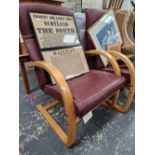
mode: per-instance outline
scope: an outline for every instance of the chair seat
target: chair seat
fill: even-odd
[[[121,70],[121,75],[126,78],[126,82],[129,83],[130,83],[130,73],[128,69],[126,68],[120,68]],[[104,67],[106,68],[102,69],[102,71],[106,71],[112,73],[114,73],[114,71],[112,67]]]
[[[99,70],[106,71],[114,74],[114,70],[113,67],[109,66],[108,67],[104,67],[104,66],[99,57],[96,57],[95,61],[94,59],[95,68],[93,69]],[[121,75],[126,78],[126,82],[129,83],[130,83],[130,74],[129,70],[125,67],[121,67],[120,70],[121,68]]]
[[[71,91],[73,98],[74,105],[75,107],[75,111],[78,116],[82,116],[100,104],[102,101],[111,96],[114,92],[123,87],[126,81],[124,77],[114,75],[114,74],[107,72],[99,71],[95,70],[91,70],[90,72],[80,76],[73,79],[68,80],[67,82]],[[58,88],[56,85],[49,84],[44,87],[44,92],[49,95],[50,95],[59,100],[62,101],[62,100],[59,89]]]

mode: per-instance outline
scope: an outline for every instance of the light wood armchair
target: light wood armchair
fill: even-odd
[[[49,63],[45,62],[41,56],[41,53],[38,47],[35,36],[32,29],[31,23],[29,19],[28,12],[38,12],[38,7],[40,12],[44,12],[52,14],[54,13],[58,13],[62,15],[68,15],[73,16],[73,12],[71,10],[63,8],[50,5],[26,3],[20,4],[20,28],[22,35],[23,33],[24,42],[26,45],[29,56],[32,62],[30,62],[29,66],[30,68],[34,67],[37,77],[40,88],[42,89],[44,93],[49,95],[53,98],[56,98],[50,103],[43,104],[39,103],[36,106],[36,107],[47,121],[52,128],[66,147],[70,147],[75,143],[76,137],[76,126],[85,115],[100,106],[105,106],[110,108],[114,108],[119,111],[123,112],[127,111],[130,106],[132,102],[132,98],[134,93],[134,68],[129,59],[121,54],[115,51],[109,52],[103,52],[98,50],[94,50],[86,52],[86,55],[94,56],[98,55],[102,55],[107,58],[114,70],[114,74],[109,72],[96,70],[92,70],[75,78],[69,79],[71,80],[66,80],[60,71],[53,65]],[[124,87],[126,83],[126,79],[121,74],[119,66],[116,60],[120,59],[123,60],[129,69],[131,77],[130,88],[130,92],[128,98],[126,102],[123,106],[119,106],[118,102],[119,98],[120,89]],[[64,130],[51,115],[49,110],[61,103],[64,105],[64,111],[66,115],[67,131]],[[57,84],[53,84],[49,77],[52,76]]]
[[[37,108],[48,122],[53,129],[61,140],[65,145],[66,147],[70,147],[75,142],[76,138],[76,125],[81,119],[81,117],[77,116],[75,112],[74,107],[73,99],[71,91],[66,81],[61,73],[56,67],[51,64],[44,61],[34,61],[36,62],[31,62],[29,65],[30,68],[34,67],[38,67],[43,69],[53,76],[53,77],[56,82],[56,84],[60,90],[63,101],[64,106],[67,119],[68,129],[66,134],[64,131],[58,124],[50,114],[48,111],[49,110],[53,108],[57,105],[61,102],[57,100],[52,101],[52,102],[45,105],[39,104],[36,106]],[[115,51],[107,52],[101,52],[98,50],[94,50],[86,52],[86,54],[91,56],[102,55],[106,57],[108,59],[112,66],[114,70],[116,75],[119,76],[120,74],[120,69],[116,60],[120,59],[123,60],[129,69],[131,76],[130,90],[129,95],[127,100],[123,106],[118,105],[118,102],[120,90],[118,90],[115,94],[111,94],[111,96],[114,95],[114,99],[110,100],[108,99],[102,102],[103,105],[108,107],[111,108],[115,108],[118,112],[123,112],[127,111],[131,104],[134,93],[134,68],[132,64],[128,58],[120,53]]]
[[[130,77],[130,81],[128,85],[129,89],[128,87],[129,90],[126,102],[122,105],[118,105],[117,103],[118,103],[119,92],[118,91],[115,95],[115,101],[112,101],[108,100],[107,102],[109,107],[115,108],[117,111],[122,112],[126,112],[130,106],[132,102],[133,97],[135,93],[135,71],[134,66],[130,59],[128,57],[121,53],[117,51],[108,51],[105,53],[111,54],[115,60],[116,61],[121,60],[125,65],[129,71]],[[101,55],[100,54],[102,53],[98,50],[91,50],[85,53],[88,55],[95,56]],[[119,65],[119,69],[120,71],[120,67]],[[120,74],[118,75],[121,75],[121,71]],[[113,68],[115,67],[113,66],[112,66]],[[116,70],[115,68],[114,72]],[[116,72],[115,73],[116,75]]]

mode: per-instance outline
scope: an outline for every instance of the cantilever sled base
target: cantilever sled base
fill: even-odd
[[[39,104],[36,106],[37,108],[41,113],[55,132],[66,147],[69,147],[75,143],[76,137],[76,125],[80,120],[80,118],[75,114],[72,95],[67,83],[59,70],[54,66],[44,61],[36,61],[29,64],[29,67],[38,67],[43,69],[49,73],[49,75],[53,76],[53,77],[56,82],[56,84],[60,90],[63,101],[63,102],[65,113],[67,117],[67,133],[63,130],[51,115],[48,111],[48,110],[53,108],[60,103],[58,100],[55,100],[43,106],[43,105]],[[106,51],[102,52],[98,50],[92,50],[85,53],[92,56],[101,55],[105,56],[109,61],[114,69],[116,75],[120,75],[120,69],[117,60],[120,60],[124,62],[124,63],[127,67],[130,73],[129,93],[126,101],[123,105],[119,105],[118,102],[120,90],[116,91],[115,93],[110,95],[114,96],[112,100],[107,99],[103,101],[100,105],[103,105],[110,108],[113,108],[120,112],[124,112],[127,111],[131,104],[134,94],[135,83],[134,85],[135,80],[134,67],[130,60],[125,56],[119,52],[113,51],[106,52]]]
[[[74,143],[75,139],[75,137],[73,136],[68,136],[68,134],[64,132],[64,131],[59,125],[56,121],[51,115],[48,111],[49,110],[53,108],[57,105],[61,103],[57,100],[55,100],[43,106],[42,104],[38,104],[36,107],[47,121],[51,127],[52,129],[53,127],[53,129],[60,139],[64,144],[65,146],[69,147]],[[75,122],[73,122],[73,124],[76,123],[76,124],[80,122],[78,121],[82,120],[78,117],[77,116]],[[73,130],[70,130],[75,133],[72,135],[76,135],[76,129],[75,131],[73,127]]]

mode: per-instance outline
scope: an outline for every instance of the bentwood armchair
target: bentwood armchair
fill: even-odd
[[[107,13],[107,11],[105,10],[98,9],[86,8],[84,11],[86,19],[85,22],[86,23],[85,30],[86,34],[85,32],[85,38],[86,50],[91,50],[95,49],[95,47],[87,31],[88,31],[89,28],[101,17]],[[101,70],[109,72],[114,73],[114,71],[112,67],[108,66],[105,67],[104,64],[103,64],[98,56],[91,58],[89,58],[89,59],[91,63],[91,67],[94,69]],[[120,69],[121,71],[121,75],[125,77],[127,82],[127,84],[129,84],[131,80],[131,78],[130,80],[131,75],[128,69],[129,68],[125,66],[127,65],[123,65],[123,67],[122,65]],[[120,19],[120,23],[122,22]],[[118,61],[122,63],[122,62],[118,60]]]
[[[69,80],[65,80],[61,72],[53,65],[44,61],[41,55],[34,33],[30,20],[29,16],[29,12],[34,12],[43,13],[64,15],[68,15],[73,16],[73,12],[68,9],[47,4],[20,3],[19,9],[20,29],[21,33],[22,33],[25,45],[32,63],[29,64],[29,67],[35,67],[35,70],[40,88],[42,89],[44,93],[50,95],[55,98],[55,100],[45,105],[38,103],[36,107],[41,113],[48,122],[53,129],[64,144],[68,147],[75,143],[76,137],[76,125],[81,119],[84,115],[91,111],[99,106],[104,105],[110,108],[113,108],[121,112],[125,112],[130,106],[134,93],[134,68],[132,64],[129,59],[120,53],[114,51],[108,52],[103,52],[96,50],[92,50],[85,53],[88,55],[93,56],[100,55],[104,55],[108,59],[112,66],[114,70],[114,74],[107,72],[96,70],[90,70],[89,72],[75,78]],[[120,70],[119,66],[116,61],[116,59],[122,59],[126,64],[129,69],[130,74],[132,75],[130,81],[130,91],[129,95],[125,104],[121,106],[118,104],[119,92],[121,88],[125,85],[126,81],[124,77],[120,75]],[[67,118],[67,132],[64,131],[50,114],[48,111],[53,108],[60,103],[63,103],[65,111]],[[52,84],[49,75],[54,77],[56,84]],[[113,96],[111,100],[109,98]]]

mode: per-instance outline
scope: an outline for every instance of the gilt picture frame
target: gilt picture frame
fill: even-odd
[[[97,22],[91,26],[88,30],[88,34],[89,34],[91,39],[93,43],[96,48],[102,51],[107,50],[108,45],[111,44],[116,44],[116,43],[120,45],[122,44],[122,40],[117,23],[113,10],[109,10],[107,13],[97,20]],[[101,57],[102,61],[106,64],[107,64],[106,60],[102,55]]]
[[[102,50],[106,50],[108,44],[117,43],[122,44],[122,40],[117,23],[117,22],[115,18],[114,14],[112,10],[110,10],[103,16],[93,25],[88,29],[88,32],[96,48]]]

